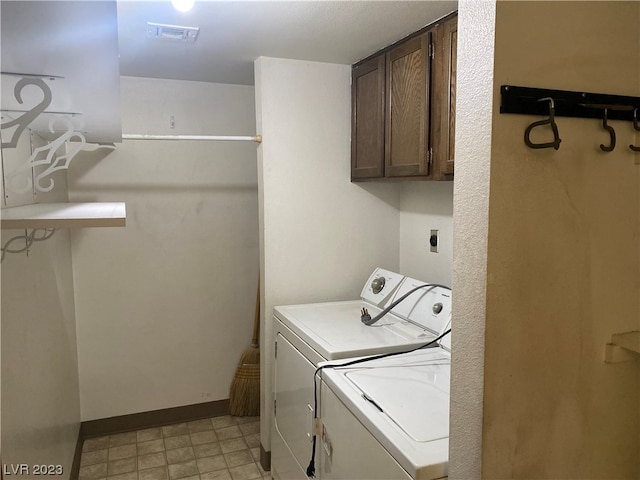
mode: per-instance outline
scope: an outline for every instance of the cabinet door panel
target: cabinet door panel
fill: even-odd
[[[351,172],[352,180],[357,179],[376,178],[384,176],[384,110],[385,58],[383,54],[353,69],[352,75],[352,133]]]
[[[385,176],[412,176],[429,174],[427,154],[428,150],[430,65],[429,56],[430,31],[401,44],[387,54],[386,91],[387,108],[386,109]]]
[[[455,126],[457,43],[457,17],[452,17],[437,27],[437,32],[435,41],[434,78],[434,83],[432,111],[432,132],[434,160],[433,171],[433,179],[438,180],[453,180],[454,168],[455,140]]]
[[[445,80],[448,85],[448,94],[446,97],[447,101],[445,105],[446,111],[445,125],[443,125],[443,130],[446,136],[444,140],[445,154],[443,157],[442,170],[443,174],[454,174],[455,134],[455,117],[456,95],[457,40],[457,18],[455,17],[445,23],[444,28],[444,53],[445,57],[444,62],[447,68]]]

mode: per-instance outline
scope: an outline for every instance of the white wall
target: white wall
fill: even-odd
[[[93,154],[77,160],[69,173],[69,194],[72,201],[125,201],[127,206],[127,227],[77,230],[72,238],[76,302],[82,419],[88,420],[228,398],[229,388],[240,356],[250,343],[258,277],[258,221],[256,144],[248,142],[125,141],[103,159]],[[253,87],[122,77],[121,84],[123,133],[248,135],[255,133],[254,92]],[[175,130],[169,127],[169,116],[175,116]]]
[[[80,424],[80,405],[72,270],[69,230],[58,230],[49,240],[34,243],[28,253],[7,254],[1,266],[1,320],[2,444],[2,459],[4,464],[45,464],[62,465],[64,470],[63,478],[69,478]],[[56,190],[47,194],[39,193],[36,199],[43,202],[67,201],[65,174],[55,174]],[[29,150],[4,149],[3,156],[24,160]],[[2,244],[16,235],[24,234],[23,230],[2,230]],[[34,199],[30,194],[23,197],[31,204]],[[11,248],[21,248],[19,241],[11,244]],[[28,145],[28,136],[26,132],[23,136]]]
[[[363,282],[377,265],[397,271],[399,266],[398,217],[399,191],[394,185],[359,185],[350,183],[350,66],[260,57],[255,63],[256,83],[256,110],[258,130],[263,136],[263,142],[258,151],[260,196],[261,263],[263,275],[263,328],[261,336],[261,393],[261,442],[266,451],[270,450],[273,339],[272,334],[272,310],[275,305],[358,298]]]
[[[451,286],[453,253],[453,182],[407,182],[402,185],[399,213],[400,217],[400,272],[405,275],[429,282],[438,283]],[[433,228],[438,230],[439,241],[438,252],[430,252],[430,232]]]

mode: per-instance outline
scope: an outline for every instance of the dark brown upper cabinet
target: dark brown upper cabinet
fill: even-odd
[[[401,41],[354,65],[352,71],[352,118],[351,181],[388,180],[453,180],[453,146],[455,119],[455,81],[456,17],[451,15],[436,24],[429,26]]]

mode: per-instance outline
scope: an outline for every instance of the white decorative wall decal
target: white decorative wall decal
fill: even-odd
[[[22,90],[29,85],[34,85],[41,89],[43,94],[43,100],[38,104],[19,117],[10,121],[0,125],[0,129],[4,130],[13,127],[17,127],[12,134],[10,141],[1,143],[1,148],[16,148],[18,140],[23,131],[50,105],[52,98],[51,90],[42,78],[26,77],[19,80],[16,84],[14,90],[14,94],[17,101],[21,104],[23,103],[22,94]]]
[[[19,193],[25,193],[31,190],[43,192],[49,192],[55,187],[54,179],[48,177],[57,171],[67,169],[73,159],[80,151],[101,148],[115,149],[115,145],[87,145],[84,133],[74,130],[74,125],[65,113],[55,112],[55,116],[49,120],[48,129],[51,134],[62,131],[59,135],[45,145],[34,149],[30,157],[11,171],[5,171],[5,187],[9,190]],[[15,98],[21,104],[23,103],[22,92],[29,85],[37,86],[42,91],[43,99],[35,106],[18,117],[0,125],[1,130],[14,128],[10,140],[1,144],[3,148],[16,148],[21,135],[39,115],[49,113],[45,111],[52,101],[52,94],[49,87],[41,77],[24,77],[17,82],[14,89]]]

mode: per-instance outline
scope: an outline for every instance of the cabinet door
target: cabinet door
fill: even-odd
[[[384,177],[384,149],[385,59],[384,55],[380,55],[354,68],[352,72],[352,131],[351,154],[351,180]]]
[[[428,148],[429,138],[430,65],[429,46],[432,32],[428,31],[401,44],[387,53],[386,90],[385,158],[385,176],[390,177],[417,176],[429,176]]]
[[[437,68],[434,95],[437,105],[434,105],[434,134],[433,138],[435,163],[434,179],[441,180],[451,180],[454,172],[455,134],[456,77],[457,53],[457,17],[453,16],[438,27],[440,31],[436,42],[436,52],[435,61]]]

